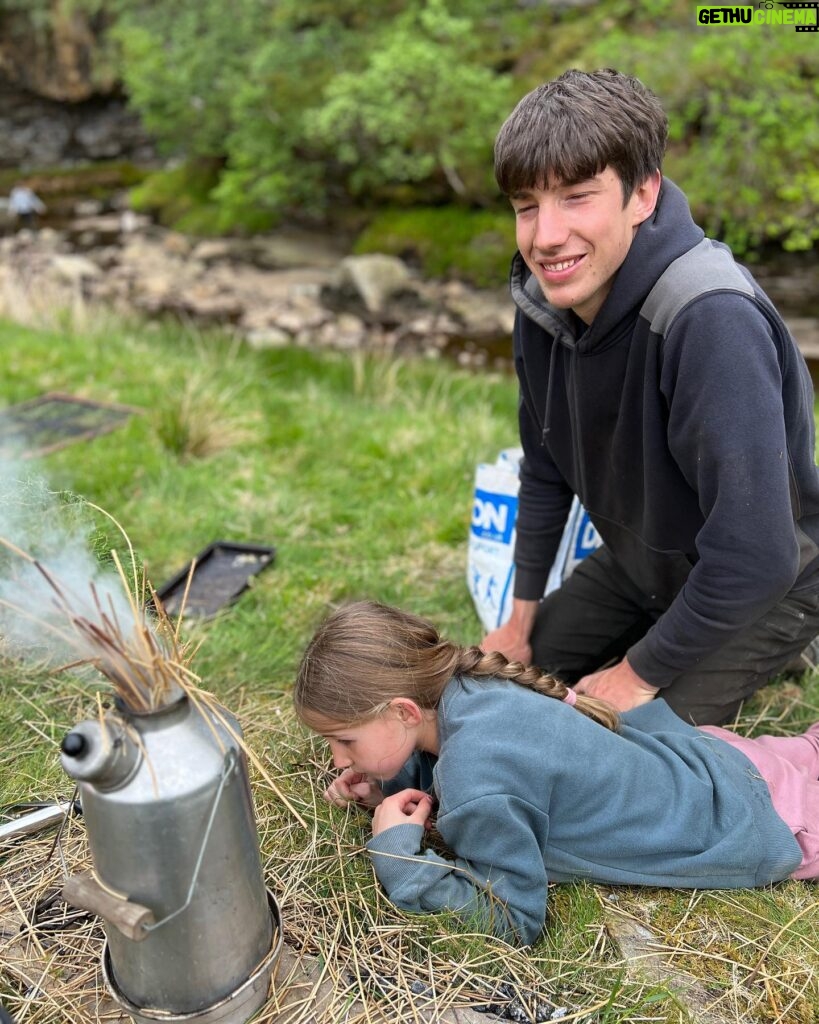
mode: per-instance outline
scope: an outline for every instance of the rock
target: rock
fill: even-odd
[[[255,349],[280,348],[288,345],[293,342],[293,337],[285,331],[275,327],[262,327],[247,331],[244,336],[248,344]]]
[[[229,322],[238,320],[242,312],[242,305],[236,296],[222,291],[207,284],[195,284],[178,292],[177,306],[197,318],[220,322]]]
[[[275,318],[275,324],[289,333],[295,335],[306,329],[317,329],[333,319],[326,311],[317,306],[310,308],[288,308],[281,311]]]
[[[327,234],[317,235],[290,229],[278,231],[274,234],[253,240],[246,248],[250,259],[255,265],[267,269],[276,270],[300,267],[325,268],[335,267],[344,256],[345,250]]]
[[[168,231],[162,240],[162,247],[168,254],[186,257],[190,255],[195,243],[191,238],[179,232],[172,231]]]
[[[785,317],[786,324],[794,338],[798,340],[800,350],[805,358],[815,360],[819,359],[819,319],[812,317]]]
[[[231,239],[207,239],[195,245],[191,252],[192,258],[205,264],[209,264],[230,259],[234,256],[235,247]]]
[[[406,264],[396,257],[382,254],[348,256],[341,261],[341,287],[350,286],[361,299],[368,311],[375,313],[382,311],[390,298],[405,291],[411,290],[412,276]]]
[[[80,200],[74,206],[74,216],[80,219],[90,217],[96,217],[102,214],[104,209],[104,204],[98,200]]]
[[[20,2],[0,5],[0,132],[4,144],[0,150],[0,166],[41,168],[102,159],[153,159],[153,145],[134,113],[127,110],[116,80],[117,70],[109,55],[111,40],[105,38],[112,19],[97,3],[94,9],[51,0],[46,3]]]
[[[38,231],[34,237],[36,245],[39,249],[46,249],[54,251],[70,251],[65,239],[61,233],[49,227],[44,227]]]
[[[54,256],[51,262],[52,269],[59,280],[65,283],[79,285],[86,279],[98,277],[101,273],[100,268],[88,258],[78,255],[63,255],[59,254]]]
[[[135,114],[127,109],[122,102],[108,102],[103,109],[90,113],[82,119],[74,130],[73,141],[81,147],[84,155],[91,160],[115,159],[129,153],[137,152],[146,143],[145,134]]]
[[[169,262],[167,253],[161,245],[142,235],[135,235],[126,242],[121,248],[121,262],[126,265],[130,265],[136,269],[151,269],[160,263],[165,264]]]
[[[106,303],[120,310],[138,309],[149,315],[168,311],[203,324],[230,324],[234,333],[255,348],[271,348],[286,345],[386,351],[452,359],[466,367],[509,367],[514,310],[506,289],[478,290],[458,281],[421,280],[398,258],[385,255],[330,257],[335,250],[322,233],[287,232],[262,239],[193,239],[135,217],[131,232],[117,231],[127,207],[112,213],[92,213],[95,207],[81,207],[82,216],[66,230],[21,230],[0,239],[0,276],[6,308],[11,302],[22,317],[38,296],[48,295],[51,307],[63,300],[70,307],[80,295],[85,303]],[[819,367],[819,318],[791,308],[786,319],[805,355]],[[255,261],[260,250],[268,253],[267,259],[317,260],[319,264],[266,269]],[[77,231],[95,244],[89,252],[79,252]]]
[[[95,214],[87,213],[82,216],[77,216],[71,225],[71,233],[89,231],[108,236],[115,236],[119,234],[122,228],[122,216],[117,213],[103,213],[99,212]]]
[[[493,336],[505,334],[511,335],[514,325],[515,307],[507,292],[478,292],[462,287],[456,290],[449,288],[444,291],[444,300],[448,311],[460,319],[467,334]]]

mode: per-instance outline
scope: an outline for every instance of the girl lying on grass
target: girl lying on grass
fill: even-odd
[[[574,693],[559,680],[475,647],[465,649],[443,639],[429,622],[385,605],[362,601],[337,610],[321,626],[305,652],[294,691],[296,711],[307,726],[327,739],[339,774],[324,793],[327,800],[341,808],[352,802],[374,809],[369,851],[377,876],[393,903],[410,912],[429,912],[447,908],[501,937],[533,943],[545,923],[548,880],[696,888],[760,887],[786,878],[817,878],[819,868],[819,723],[800,737],[744,739],[718,727],[687,725],[660,698],[620,715],[603,701]],[[454,856],[450,860],[422,847],[434,811],[438,832]]]

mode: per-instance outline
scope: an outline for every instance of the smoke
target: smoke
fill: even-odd
[[[72,626],[72,616],[80,616],[92,623],[100,623],[104,615],[127,630],[135,618],[120,575],[110,563],[103,563],[104,535],[94,523],[88,506],[75,496],[51,490],[43,477],[24,471],[19,464],[0,462],[0,539],[7,543],[0,545],[0,644],[8,654],[30,661],[53,665],[70,663],[94,654]]]

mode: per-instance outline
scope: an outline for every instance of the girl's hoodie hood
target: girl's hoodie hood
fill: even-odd
[[[654,213],[639,226],[627,256],[615,276],[610,292],[593,322],[577,336],[574,325],[576,321],[569,310],[557,309],[545,299],[538,283],[519,253],[514,256],[510,281],[512,298],[521,312],[534,321],[561,343],[584,354],[604,348],[617,341],[630,324],[659,277],[672,262],[704,238],[704,232],[693,222],[685,195],[668,179],[664,177]]]

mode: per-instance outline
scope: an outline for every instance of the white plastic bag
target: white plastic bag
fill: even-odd
[[[472,515],[469,537],[467,567],[467,583],[478,614],[485,628],[491,630],[502,624],[511,615],[512,585],[515,570],[512,560],[514,548],[519,485],[518,468],[522,452],[518,449],[509,449],[500,453],[495,464],[481,463],[476,468]]]
[[[467,564],[467,584],[480,620],[488,632],[503,624],[511,614],[514,574],[513,560],[518,502],[520,447],[502,450],[494,464],[481,463],[476,468],[472,515],[469,538]],[[560,586],[581,560],[601,545],[602,541],[576,496],[571,506],[556,557],[547,581],[546,594]]]

